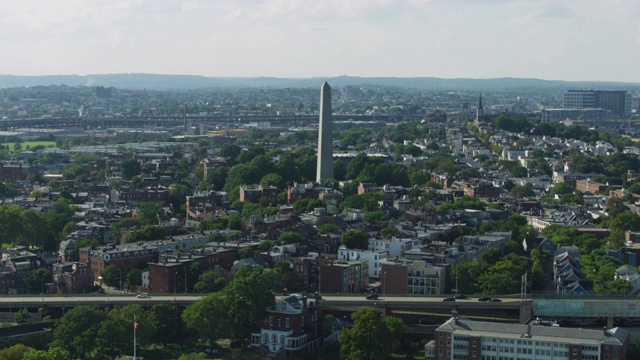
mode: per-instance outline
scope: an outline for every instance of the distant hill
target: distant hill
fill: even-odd
[[[141,89],[158,90],[181,89],[222,88],[234,87],[239,88],[297,88],[320,87],[323,81],[328,81],[330,85],[339,87],[351,85],[373,85],[388,86],[426,90],[444,90],[448,91],[467,90],[489,91],[493,90],[536,89],[550,88],[555,89],[616,89],[625,90],[640,89],[640,83],[602,82],[589,81],[581,82],[517,78],[470,79],[467,78],[451,79],[428,77],[401,78],[397,77],[358,77],[346,76],[322,78],[286,78],[264,77],[251,78],[229,77],[208,77],[192,75],[127,74],[62,75],[34,76],[0,75],[0,88],[15,87],[25,87],[55,85],[80,86],[101,86],[125,89]]]

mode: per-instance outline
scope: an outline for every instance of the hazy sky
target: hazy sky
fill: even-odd
[[[0,73],[20,75],[135,73],[186,74],[222,77],[272,76],[293,78],[349,75],[368,76],[468,78],[520,77],[565,80],[640,81],[640,0],[634,0],[232,0],[199,0],[189,1],[167,0],[0,0]]]

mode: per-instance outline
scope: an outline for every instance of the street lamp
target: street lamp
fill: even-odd
[[[120,268],[118,266],[119,274],[119,289],[122,293],[122,273]]]

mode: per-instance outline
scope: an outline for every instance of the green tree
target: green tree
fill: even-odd
[[[141,166],[139,162],[134,159],[126,159],[121,162],[120,168],[122,175],[125,180],[131,180],[135,176],[139,175],[141,172]]]
[[[167,304],[158,304],[151,307],[151,308],[146,314],[146,324],[151,330],[149,334],[149,340],[153,343],[161,343],[166,345],[168,343],[178,335],[178,331],[182,328],[182,321],[177,308]]]
[[[14,321],[18,324],[25,324],[31,321],[31,316],[27,309],[23,308],[19,310],[14,314]]]
[[[180,360],[204,360],[208,359],[208,357],[206,353],[200,352],[198,353],[183,354],[177,359]]]
[[[21,344],[16,344],[7,348],[0,350],[0,359],[5,360],[22,360],[24,357],[24,355],[33,349],[25,345]],[[15,144],[18,145],[20,144]]]
[[[63,317],[57,322],[57,326],[54,329],[54,346],[66,349],[71,354],[70,358],[74,359],[79,358],[90,358],[89,354],[95,350],[97,345],[96,341],[101,324],[105,317],[104,310],[96,306],[78,306],[67,311]]]
[[[214,344],[216,340],[227,335],[229,330],[230,323],[229,310],[221,293],[213,293],[195,302],[187,307],[182,314],[182,319],[188,330],[199,337],[208,340],[210,345]]]
[[[220,272],[212,271],[206,271],[200,275],[198,281],[194,287],[194,291],[201,293],[210,293],[219,291],[223,289],[227,284],[225,277]]]
[[[284,244],[300,244],[305,242],[305,237],[299,233],[295,232],[282,232],[278,238],[278,241],[282,242]]]
[[[527,271],[526,267],[522,264],[518,255],[511,253],[497,262],[478,278],[479,285],[483,292],[489,294],[511,294],[520,292],[521,277]]]
[[[327,223],[320,226],[319,226],[317,230],[318,234],[327,234],[334,233],[338,230],[338,226],[334,224]]]
[[[137,344],[142,348],[151,345],[150,336],[152,329],[147,318],[147,312],[140,305],[134,304],[121,307],[115,307],[109,311],[105,319],[100,325],[97,340],[99,354],[108,354],[113,357],[128,353],[129,349],[133,346],[133,339],[131,335],[134,327],[134,317],[138,325],[136,330],[137,340]]]
[[[48,221],[50,226],[51,230],[57,233],[61,232],[65,226],[72,218],[74,214],[74,211],[71,205],[71,201],[67,199],[60,197],[54,203],[51,209],[47,214]]]
[[[358,229],[350,229],[342,234],[341,241],[342,244],[349,249],[359,249],[364,250],[368,249],[368,245],[369,235],[365,231]]]
[[[59,347],[51,347],[47,350],[39,350],[33,349],[25,353],[22,360],[66,360],[70,359],[70,353],[66,350]]]
[[[100,274],[105,284],[112,287],[116,287],[120,289],[122,278],[121,279],[122,272],[115,264],[111,264],[106,266]]]
[[[39,268],[29,272],[24,276],[24,280],[25,284],[31,293],[42,293],[44,288],[44,284],[51,282],[52,276],[51,271],[46,268]]]
[[[374,224],[379,221],[386,221],[390,219],[388,215],[381,211],[373,211],[366,213],[363,217],[364,221],[370,224]]]
[[[161,203],[153,202],[141,202],[135,206],[136,215],[143,223],[150,224],[158,224],[160,215],[162,211],[162,207]]]
[[[275,305],[274,290],[282,290],[282,282],[280,277],[275,271],[265,269],[259,266],[251,265],[244,265],[239,268],[234,275],[233,279],[223,291],[224,301],[231,319],[231,335],[237,341],[243,344],[249,340],[251,332],[257,330],[259,323],[263,320],[265,311],[267,307]]]
[[[340,344],[341,342],[340,355],[341,359],[350,360],[379,360],[388,359],[391,353],[393,336],[390,329],[385,322],[381,320],[381,313],[379,309],[364,307],[352,314],[353,323],[352,327],[343,329],[340,335]]]
[[[286,185],[285,181],[282,176],[277,173],[270,173],[265,175],[264,175],[260,181],[261,186],[262,185],[268,185],[273,186],[281,190],[286,189]]]
[[[242,151],[242,150],[239,145],[233,144],[224,144],[220,150],[219,154],[223,157],[229,159],[236,159],[238,156]]]
[[[510,194],[515,197],[520,198],[525,198],[535,196],[535,194],[532,188],[531,184],[528,184],[523,186],[519,185],[514,186],[510,191]]]
[[[132,286],[138,286],[142,285],[142,270],[140,269],[132,269],[127,273],[125,285],[128,288]]]

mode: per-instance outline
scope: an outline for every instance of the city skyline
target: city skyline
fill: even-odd
[[[302,78],[327,76],[481,78],[517,77],[555,80],[640,82],[640,75],[632,71],[640,49],[640,4],[631,0],[606,1],[490,0],[323,1],[251,0],[190,1],[186,2],[138,0],[99,3],[63,0],[56,2],[29,0],[0,8],[0,28],[7,36],[0,40],[4,55],[0,60],[0,74],[31,75],[141,73],[200,75],[210,77],[246,77],[269,76],[285,78]]]

